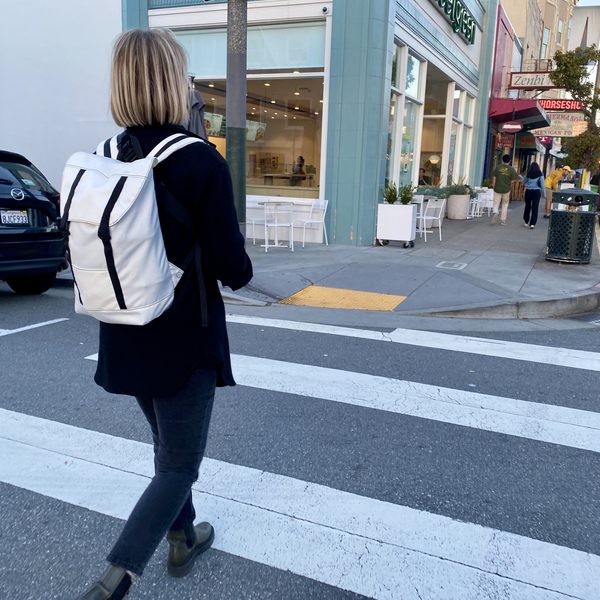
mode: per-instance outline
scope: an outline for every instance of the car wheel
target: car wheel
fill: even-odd
[[[41,294],[47,291],[54,284],[56,277],[56,273],[44,273],[42,274],[6,279],[6,282],[13,291],[18,294],[31,295]]]

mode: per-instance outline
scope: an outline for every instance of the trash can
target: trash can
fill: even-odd
[[[590,191],[577,188],[554,191],[552,198],[552,207],[547,240],[545,260],[570,263],[586,264],[590,262],[594,243],[594,232],[598,194]]]

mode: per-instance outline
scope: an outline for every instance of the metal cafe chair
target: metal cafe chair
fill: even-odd
[[[436,198],[431,197],[427,201],[426,207],[422,213],[419,224],[419,232],[421,237],[424,236],[425,243],[427,240],[428,227],[433,227],[433,223],[437,221],[437,225],[439,232],[439,239],[442,240],[441,230],[445,207],[446,199]]]
[[[317,227],[322,224],[323,229],[325,244],[328,245],[328,240],[325,222],[325,218],[328,205],[328,200],[314,200],[307,218],[294,220],[293,226],[298,228],[302,227],[303,232],[302,239],[302,247],[305,247],[306,230],[307,226]]]
[[[293,202],[285,201],[266,201],[258,203],[263,205],[264,211],[264,242],[265,253],[270,248],[283,246],[279,242],[279,229],[287,229],[288,235],[288,246],[293,253],[294,249],[293,228]],[[273,233],[274,244],[269,243],[271,229]]]

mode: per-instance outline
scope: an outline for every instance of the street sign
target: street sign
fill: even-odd
[[[555,89],[556,87],[550,77],[551,72],[514,72],[510,74],[510,83],[508,87],[511,89]]]
[[[515,133],[520,132],[523,128],[523,124],[518,121],[511,121],[500,124],[500,131],[507,133]]]

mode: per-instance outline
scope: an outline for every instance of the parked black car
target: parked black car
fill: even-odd
[[[41,294],[53,285],[58,271],[65,267],[65,239],[59,228],[59,208],[60,196],[44,176],[31,162],[21,155],[0,150],[0,280],[4,280],[17,294]]]

